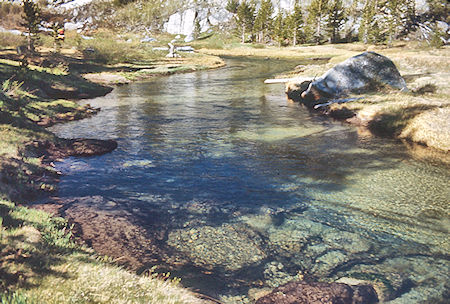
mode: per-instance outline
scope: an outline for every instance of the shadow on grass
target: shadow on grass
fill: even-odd
[[[12,204],[0,204],[0,218],[2,219],[0,245],[0,258],[3,262],[0,266],[0,291],[4,291],[13,290],[19,288],[31,288],[37,286],[38,282],[34,278],[41,279],[45,277],[50,276],[66,279],[70,278],[70,274],[60,271],[54,269],[55,266],[65,263],[65,254],[77,250],[72,248],[71,241],[67,238],[65,242],[57,243],[58,233],[55,232],[60,229],[60,223],[51,218],[40,223],[33,222],[31,213],[34,211],[27,211],[22,207],[17,207]],[[60,234],[58,238],[62,238]]]
[[[22,86],[23,90],[30,92],[40,98],[48,99],[49,98],[79,99],[84,98],[92,98],[102,96],[110,92],[112,88],[100,85],[89,81],[75,73],[70,73],[67,75],[58,75],[50,73],[44,70],[35,70],[27,69],[24,71],[20,69],[20,67],[5,63],[0,63],[0,82],[3,82],[9,79],[23,82]]]
[[[389,137],[393,137],[399,134],[408,124],[408,123],[418,115],[422,113],[439,107],[435,105],[417,105],[415,106],[407,107],[394,110],[388,113],[382,113],[377,115],[369,122],[368,127],[370,131],[377,135],[382,136]]]

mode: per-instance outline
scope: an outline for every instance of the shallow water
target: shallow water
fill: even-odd
[[[372,137],[362,130],[312,114],[301,106],[287,101],[281,85],[264,85],[263,80],[295,66],[299,62],[271,60],[227,59],[227,67],[219,70],[176,75],[118,87],[108,96],[87,101],[92,105],[102,107],[102,112],[92,118],[53,127],[53,131],[64,137],[112,138],[119,142],[118,150],[106,155],[87,158],[68,158],[56,166],[64,173],[58,193],[59,198],[75,200],[83,196],[83,211],[72,217],[75,222],[90,212],[104,215],[110,223],[120,217],[135,228],[111,238],[126,242],[133,259],[142,270],[157,264],[183,278],[183,284],[230,303],[248,302],[261,288],[271,288],[298,278],[329,280],[350,277],[377,282],[386,299],[398,303],[436,303],[448,297],[449,267],[449,168],[437,162],[415,160],[405,145],[394,140]],[[95,215],[85,221],[99,231],[107,226],[95,226]],[[106,254],[121,255],[106,246],[99,246]]]

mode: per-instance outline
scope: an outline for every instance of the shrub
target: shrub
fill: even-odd
[[[0,47],[13,47],[15,48],[25,43],[25,40],[23,36],[16,35],[6,32],[0,32]]]

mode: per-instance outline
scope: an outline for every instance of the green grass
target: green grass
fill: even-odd
[[[6,200],[0,200],[0,257],[4,262],[0,268],[0,291],[3,290],[2,303],[182,303],[202,303],[199,299],[195,298],[189,291],[177,286],[179,280],[173,279],[162,280],[157,278],[157,274],[139,276],[111,263],[109,258],[95,255],[90,249],[80,247],[76,244],[66,221],[62,218],[50,216],[48,213],[23,207]]]

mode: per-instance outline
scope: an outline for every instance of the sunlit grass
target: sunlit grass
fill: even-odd
[[[402,138],[427,145],[445,151],[450,151],[450,127],[449,122],[450,94],[449,75],[450,63],[450,48],[433,49],[414,43],[396,43],[391,47],[376,45],[365,45],[358,43],[350,44],[302,47],[298,48],[306,51],[308,55],[312,50],[318,57],[333,53],[327,64],[311,64],[302,66],[297,69],[278,76],[280,78],[293,78],[300,77],[312,79],[321,75],[342,61],[364,51],[374,51],[386,56],[392,60],[406,80],[409,92],[399,92],[383,90],[362,95],[362,100],[350,102],[340,105],[336,104],[330,105],[330,113],[336,113],[341,112],[345,109],[355,112],[358,123],[368,126],[375,133]]]
[[[16,292],[3,295],[4,299],[14,303],[175,303],[202,303],[191,292],[177,285],[178,280],[168,279],[164,280],[157,278],[157,274],[151,274],[144,276],[139,276],[110,263],[108,258],[96,256],[91,250],[77,246],[65,219],[54,217],[45,212],[18,206],[8,201],[0,200],[0,241],[1,247],[0,256],[9,263],[4,263],[2,267],[3,278],[11,278],[0,285],[0,290],[14,290]],[[18,281],[13,282],[17,276]],[[16,251],[15,255],[9,254]]]

